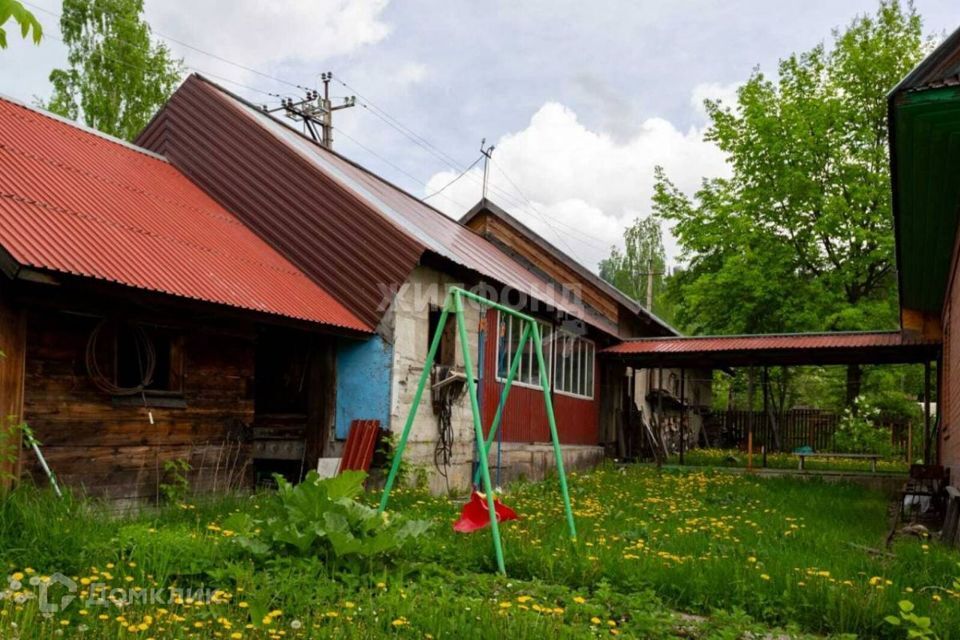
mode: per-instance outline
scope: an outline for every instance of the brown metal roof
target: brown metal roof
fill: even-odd
[[[893,99],[896,95],[905,91],[910,91],[956,85],[958,75],[960,75],[960,27],[947,37],[889,92],[888,98]]]
[[[628,340],[602,351],[606,355],[624,358],[639,366],[681,367],[686,366],[723,367],[727,366],[874,363],[900,363],[923,362],[934,359],[940,348],[939,341],[904,336],[901,332],[833,332],[825,333],[654,338]]]
[[[488,199],[483,198],[460,219],[460,224],[467,225],[478,215],[485,212],[502,220],[545,251],[577,273],[588,282],[634,314],[646,319],[657,328],[656,333],[679,335],[679,331],[673,328],[665,321],[646,309],[637,301],[584,266],[531,229],[505,210]]]
[[[17,265],[106,281],[143,289],[368,333],[371,329],[160,156],[40,111],[0,97],[0,245]]]
[[[482,237],[408,193],[345,158],[326,149],[287,125],[215,84],[195,75],[187,79],[136,142],[162,153],[289,258],[367,322],[376,324],[385,312],[384,291],[403,282],[427,251],[546,303],[615,336],[618,328],[566,299],[561,291],[529,271]]]

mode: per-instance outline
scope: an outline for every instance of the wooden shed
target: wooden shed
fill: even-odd
[[[98,496],[137,500],[156,497],[169,472],[167,463],[182,460],[196,489],[219,489],[252,484],[258,476],[274,471],[296,474],[317,460],[333,422],[334,339],[369,337],[370,327],[285,259],[161,156],[13,102],[0,99],[0,327],[0,405],[4,414],[0,479],[6,485],[27,473],[46,483],[35,453],[19,445],[25,423],[60,481]]]

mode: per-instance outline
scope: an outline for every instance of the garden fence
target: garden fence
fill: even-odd
[[[782,450],[790,451],[807,445],[817,451],[834,451],[834,437],[841,418],[837,413],[818,409],[792,409],[777,416]],[[705,425],[711,444],[728,448],[746,449],[751,418],[753,422],[753,439],[755,451],[766,445],[771,450],[775,448],[775,442],[770,423],[763,411],[729,410],[709,413],[705,418]],[[889,429],[892,448],[899,455],[906,456],[911,428],[910,421],[900,418],[882,419],[881,428]]]

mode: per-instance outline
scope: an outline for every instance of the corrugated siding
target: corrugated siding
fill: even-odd
[[[943,422],[941,430],[940,453],[940,462],[951,469],[953,484],[957,485],[960,478],[960,341],[960,285],[960,274],[954,273],[945,303],[943,314],[943,323],[942,388],[939,394],[941,403],[940,412]],[[953,270],[957,269],[956,261]]]
[[[551,442],[542,390],[513,384],[505,409],[502,424],[504,442]],[[596,445],[599,441],[599,369],[595,358],[594,373],[594,399],[588,400],[557,393],[552,396],[559,437],[562,444]],[[487,314],[483,378],[481,391],[483,420],[487,432],[496,412],[503,386],[496,379],[496,330],[498,318],[496,310],[489,310]]]
[[[161,157],[0,98],[0,244],[21,265],[107,281],[163,293],[356,330],[371,329]]]
[[[253,230],[300,267],[312,279],[323,286],[363,320],[375,326],[384,312],[382,287],[401,284],[419,260],[425,248],[395,226],[385,223],[357,196],[334,181],[325,179],[295,150],[278,142],[267,130],[251,125],[249,116],[220,91],[192,75],[173,96],[158,118],[142,133],[137,143],[163,154]]]

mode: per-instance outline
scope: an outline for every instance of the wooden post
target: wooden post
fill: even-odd
[[[928,465],[931,464],[931,444],[930,421],[930,402],[931,370],[930,361],[924,362],[924,432],[923,436],[924,452],[924,464]]]
[[[22,459],[22,429],[23,417],[26,320],[25,313],[6,304],[0,299],[0,347],[5,355],[0,358],[0,493],[11,487],[20,476]]]
[[[769,448],[771,424],[770,423],[768,400],[768,367],[764,366],[762,370],[763,409],[765,427],[763,453],[763,467],[767,468],[767,452]]]
[[[748,370],[747,416],[748,426],[748,470],[752,470],[753,454],[754,416],[753,406],[754,394],[754,373],[752,368]]]
[[[664,438],[662,421],[663,417],[662,406],[662,390],[663,392],[662,378],[663,368],[658,368],[657,393],[657,436],[660,441],[665,456],[669,454]],[[660,468],[661,464],[658,457],[658,469]]]
[[[679,457],[679,461],[680,465],[684,465],[685,442],[686,432],[685,428],[686,418],[685,387],[685,369],[681,367],[680,374],[680,434]]]

